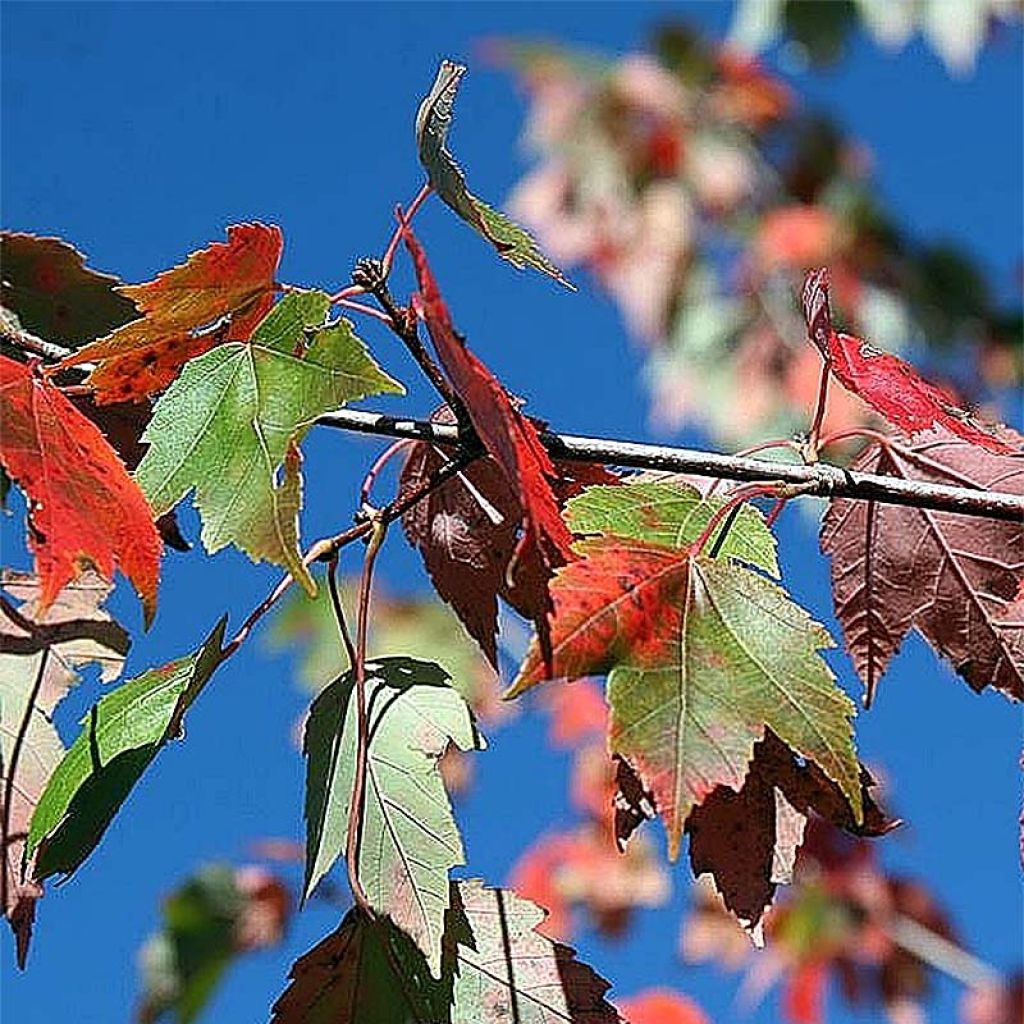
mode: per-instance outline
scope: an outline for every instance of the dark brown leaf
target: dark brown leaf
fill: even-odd
[[[95,271],[85,266],[85,257],[70,244],[60,239],[4,231],[0,236],[0,264],[2,268],[2,284],[0,300],[5,308],[13,311],[24,328],[48,341],[75,348],[111,331],[138,316],[136,308],[131,300],[114,290],[120,283],[116,277]]]
[[[850,813],[848,803],[839,791],[813,763],[800,763],[788,748],[770,732],[757,746],[746,780],[738,792],[721,785],[692,813],[686,829],[690,837],[690,858],[694,874],[710,873],[729,910],[755,932],[773,897],[777,884],[790,882],[797,850],[802,844],[806,820],[812,811],[842,830],[855,835],[875,836],[885,834],[899,823],[885,816],[869,793],[874,783],[866,769],[861,768],[864,820],[859,826]]]
[[[1017,700],[1024,699],[1024,601],[1019,597],[1024,570],[1024,523],[1002,522],[916,508],[836,498],[822,520],[821,549],[831,556],[834,603],[847,645],[871,702],[879,679],[910,630],[917,629],[977,692],[990,685]],[[938,428],[912,442],[897,436],[884,445],[872,444],[853,462],[851,469],[900,478],[1024,494],[1024,454],[996,455]],[[1006,429],[1002,434],[1007,443],[1020,444],[1020,436]]]
[[[521,505],[502,471],[491,458],[481,458],[412,507],[401,519],[407,541],[419,550],[438,594],[450,605],[493,665],[497,666],[497,600],[499,596],[524,617],[535,622],[545,619],[547,603],[546,573],[535,545],[522,551],[511,581],[508,572],[523,516]],[[559,507],[589,484],[615,484],[619,479],[602,467],[573,463],[558,463],[552,489]],[[429,443],[419,442],[411,447],[400,478],[400,496],[415,490],[447,461],[444,453]],[[455,423],[454,417],[445,406],[433,415],[436,422]]]

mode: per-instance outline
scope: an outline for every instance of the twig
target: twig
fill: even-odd
[[[371,317],[383,323],[388,327],[392,326],[391,319],[387,314],[382,312],[374,307],[345,298],[339,300],[334,304],[359,314]]]
[[[5,767],[5,776],[3,799],[2,838],[3,862],[0,866],[0,905],[5,916],[8,911],[9,885],[8,880],[8,870],[11,814],[14,785],[20,755],[36,705],[43,681],[51,648],[45,647],[42,652],[38,669],[21,718],[9,761]]]
[[[400,223],[392,235],[380,262],[385,279],[389,276],[402,235],[402,226]],[[425,183],[410,204],[405,216],[406,223],[410,222],[432,193],[432,188],[429,183]],[[350,284],[330,297],[333,304],[339,304],[346,300],[366,293],[366,289],[358,284]]]
[[[459,424],[468,425],[469,421],[464,405],[420,338],[417,320],[409,311],[398,307],[388,287],[383,262],[373,259],[363,259],[358,262],[352,276],[353,282],[375,297],[387,316],[387,322],[392,331],[404,344],[422,371],[437,391],[442,399],[455,414]]]
[[[393,443],[376,459],[364,478],[360,491],[360,500],[363,505],[369,504],[372,489],[379,475],[389,461],[411,446],[414,442],[407,440],[401,440]]]
[[[709,552],[709,556],[714,558],[718,556],[731,528],[745,503],[751,498],[767,495],[777,496],[779,490],[777,486],[765,484],[751,484],[736,489],[722,505],[714,511],[701,533],[691,546],[694,554],[701,554],[718,527],[723,524]]]
[[[554,459],[674,472],[734,480],[801,485],[801,493],[829,497],[842,497],[951,512],[971,516],[1017,522],[1024,518],[1024,495],[911,480],[860,472],[821,462],[809,465],[791,464],[683,448],[544,432],[539,437]],[[457,446],[460,441],[458,427],[421,420],[406,419],[370,412],[343,410],[321,416],[317,421],[320,425],[363,433],[428,441],[439,446]]]
[[[58,344],[43,339],[13,324],[4,316],[0,316],[0,340],[16,348],[50,360],[59,361],[72,354],[72,350]]]
[[[820,432],[823,424],[827,407],[828,390],[830,378],[830,368],[828,362],[824,361],[822,367],[813,420],[804,447],[807,462],[816,462],[818,458]]]
[[[453,455],[451,459],[414,489],[400,496],[379,511],[378,516],[389,523],[446,482],[483,454],[479,448],[465,447]],[[255,626],[276,604],[294,582],[292,575],[285,575],[259,605],[251,612],[232,639],[223,649],[220,656],[221,662],[232,656],[245,641]],[[369,533],[373,525],[371,521],[366,520],[332,537],[322,539],[314,543],[303,558],[303,564],[308,566],[318,561],[329,562],[344,547]]]
[[[356,903],[371,921],[377,916],[367,897],[359,876],[359,861],[363,828],[363,817],[369,741],[369,729],[365,686],[368,625],[374,563],[387,533],[388,525],[376,511],[372,514],[370,539],[364,558],[358,601],[355,658],[353,667],[357,712],[357,748],[346,838],[346,865],[349,883]]]
[[[409,206],[390,240],[382,260],[383,268],[385,277],[389,276],[393,261],[402,237],[404,227],[411,223],[416,214],[432,193],[432,187],[428,181],[421,188]]]
[[[336,551],[328,563],[328,570],[327,575],[329,592],[336,621],[341,639],[349,660],[350,667],[354,668],[357,658],[356,649],[349,632],[337,582],[338,554]]]

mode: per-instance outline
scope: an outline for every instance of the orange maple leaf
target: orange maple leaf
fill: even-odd
[[[76,351],[59,365],[63,368],[87,362],[100,363],[88,379],[100,404],[139,400],[166,389],[186,362],[224,341],[245,341],[273,305],[276,273],[284,244],[280,228],[259,223],[245,223],[228,227],[228,241],[215,243],[189,256],[185,263],[161,273],[151,281],[117,289],[136,304],[142,316]]]
[[[24,492],[29,502],[29,539],[41,584],[38,606],[39,615],[47,610],[63,587],[92,565],[103,578],[112,580],[116,566],[129,578],[142,599],[147,626],[155,611],[162,544],[146,499],[105,437],[56,387],[19,362],[0,356],[0,419],[4,424],[0,442],[0,463]]]

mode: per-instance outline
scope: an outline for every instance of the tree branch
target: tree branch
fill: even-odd
[[[1024,495],[908,480],[849,470],[829,463],[791,464],[684,448],[543,432],[539,437],[554,459],[676,472],[733,480],[793,485],[800,488],[799,493],[830,497],[844,497],[1016,522],[1024,519]],[[318,418],[319,425],[362,433],[427,441],[442,446],[459,446],[459,429],[454,426],[353,410],[340,410]]]

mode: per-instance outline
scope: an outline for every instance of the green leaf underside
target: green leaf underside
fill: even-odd
[[[444,916],[449,900],[448,870],[464,863],[464,850],[436,763],[451,741],[464,751],[484,746],[466,703],[451,686],[447,673],[434,664],[405,657],[378,658],[367,665],[366,692],[370,734],[358,876],[371,905],[405,931],[423,951],[435,976],[439,973]],[[345,848],[356,755],[358,728],[353,674],[348,672],[330,686],[312,703],[303,746],[307,759],[307,860],[304,893],[309,894]]]
[[[185,714],[218,665],[227,617],[223,617],[197,652],[126,682],[96,703],[83,720],[83,729],[51,777],[31,821],[27,843],[27,857],[38,849],[35,872],[38,881],[55,874],[71,875],[95,847],[120,806],[163,745],[175,736]]]
[[[439,980],[429,975],[422,955],[403,934],[385,920],[370,922],[353,910],[337,930],[294,964],[289,987],[275,1005],[272,1024],[377,1024],[385,1021],[389,1024],[502,1024],[513,1021],[517,1024],[622,1024],[618,1013],[604,998],[609,984],[576,958],[571,949],[535,932],[545,912],[510,890],[485,888],[478,879],[453,883],[444,939],[443,971]]]
[[[316,591],[312,576],[302,563],[298,535],[298,515],[301,503],[300,441],[318,416],[360,398],[385,392],[404,393],[404,389],[377,366],[346,319],[324,328],[330,298],[322,292],[289,293],[263,320],[248,343],[226,343],[189,362],[157,405],[143,438],[151,446],[134,474],[158,516],[172,509],[191,489],[202,518],[202,540],[211,554],[232,542],[255,560],[268,560],[289,570],[311,594]]]
[[[645,482],[614,486],[591,486],[566,505],[565,515],[572,530],[580,534],[603,534],[645,540],[668,547],[682,549],[696,541],[707,525],[714,512],[724,504],[725,498],[702,498],[696,488],[679,482]],[[730,528],[719,553],[722,558],[734,558],[761,569],[777,579],[780,575],[777,557],[777,542],[760,512],[752,505],[744,504]],[[705,550],[710,551],[722,531],[719,525]]]
[[[491,244],[501,257],[520,269],[530,267],[553,278],[569,288],[573,287],[561,271],[543,254],[534,238],[523,228],[476,196],[469,190],[465,174],[446,145],[452,123],[454,101],[466,67],[443,61],[429,95],[422,102],[416,119],[416,134],[420,160],[427,172],[430,184],[439,197],[462,219]]]

